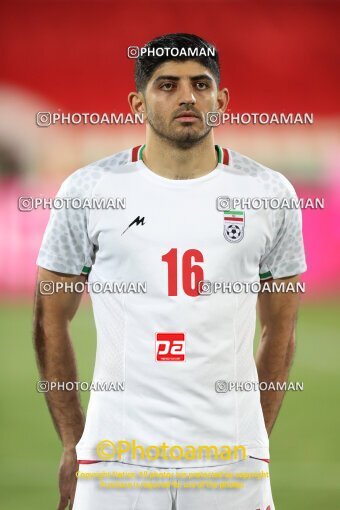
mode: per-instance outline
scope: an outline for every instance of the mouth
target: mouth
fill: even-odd
[[[183,112],[176,116],[175,119],[176,120],[180,122],[194,122],[200,120],[200,117],[197,115],[195,113],[186,111],[187,112]]]

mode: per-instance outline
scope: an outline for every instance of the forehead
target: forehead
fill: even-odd
[[[152,75],[150,81],[154,81],[161,76],[172,76],[177,77],[180,79],[189,79],[195,76],[204,75],[204,74],[208,76],[212,79],[214,79],[214,77],[210,70],[198,62],[193,60],[181,61],[174,61],[170,60],[165,62],[158,67],[156,69]]]

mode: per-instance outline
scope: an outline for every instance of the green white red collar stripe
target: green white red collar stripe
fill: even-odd
[[[230,222],[230,221],[235,222],[244,222],[244,212],[242,211],[237,211],[227,210],[229,211],[224,211],[224,220]]]
[[[222,149],[219,145],[215,145],[215,148],[217,152],[218,156],[218,161],[219,165],[221,163],[225,165],[228,165],[229,163],[229,154],[227,149],[223,148]]]
[[[222,149],[219,145],[215,145],[215,147],[218,157],[218,164],[223,163],[221,164],[228,165],[229,163],[229,154],[227,149],[223,148]],[[131,159],[132,163],[142,159],[142,154],[144,150],[146,145],[144,144],[132,148],[132,152]]]
[[[135,162],[142,159],[142,153],[145,147],[145,143],[144,145],[140,145],[135,147],[133,147],[132,152],[132,158],[131,156],[132,162]]]

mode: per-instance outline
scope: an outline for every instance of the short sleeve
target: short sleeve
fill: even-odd
[[[83,274],[87,274],[90,270],[93,260],[94,248],[88,236],[87,221],[88,210],[85,208],[73,208],[66,205],[73,198],[83,198],[77,186],[77,178],[76,173],[70,176],[65,180],[55,198],[65,199],[63,207],[52,209],[49,221],[44,234],[37,260],[37,265],[49,270],[59,272],[76,275]]]
[[[272,229],[273,235],[260,262],[260,278],[262,281],[267,279],[287,277],[299,274],[305,272],[307,268],[306,264],[304,247],[302,229],[302,216],[300,207],[298,207],[298,199],[294,189],[290,182],[279,173],[281,189],[285,191],[281,195],[282,201],[286,206],[281,209],[275,209],[270,211],[271,215]],[[294,204],[294,206],[287,206],[287,204]]]

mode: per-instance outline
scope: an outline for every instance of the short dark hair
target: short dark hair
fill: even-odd
[[[146,87],[147,83],[157,67],[169,60],[179,61],[196,60],[211,71],[215,79],[218,87],[220,83],[220,69],[218,52],[214,45],[193,34],[181,33],[174,33],[157,37],[148,42],[144,47],[156,51],[157,48],[175,48],[179,50],[189,48],[197,48],[188,58],[187,54],[174,56],[171,54],[163,54],[162,56],[150,55],[150,52],[139,56],[136,60],[135,67],[135,83],[137,91],[143,91]],[[202,56],[190,56],[193,54],[198,54],[201,50]],[[176,51],[170,50],[174,54]]]

